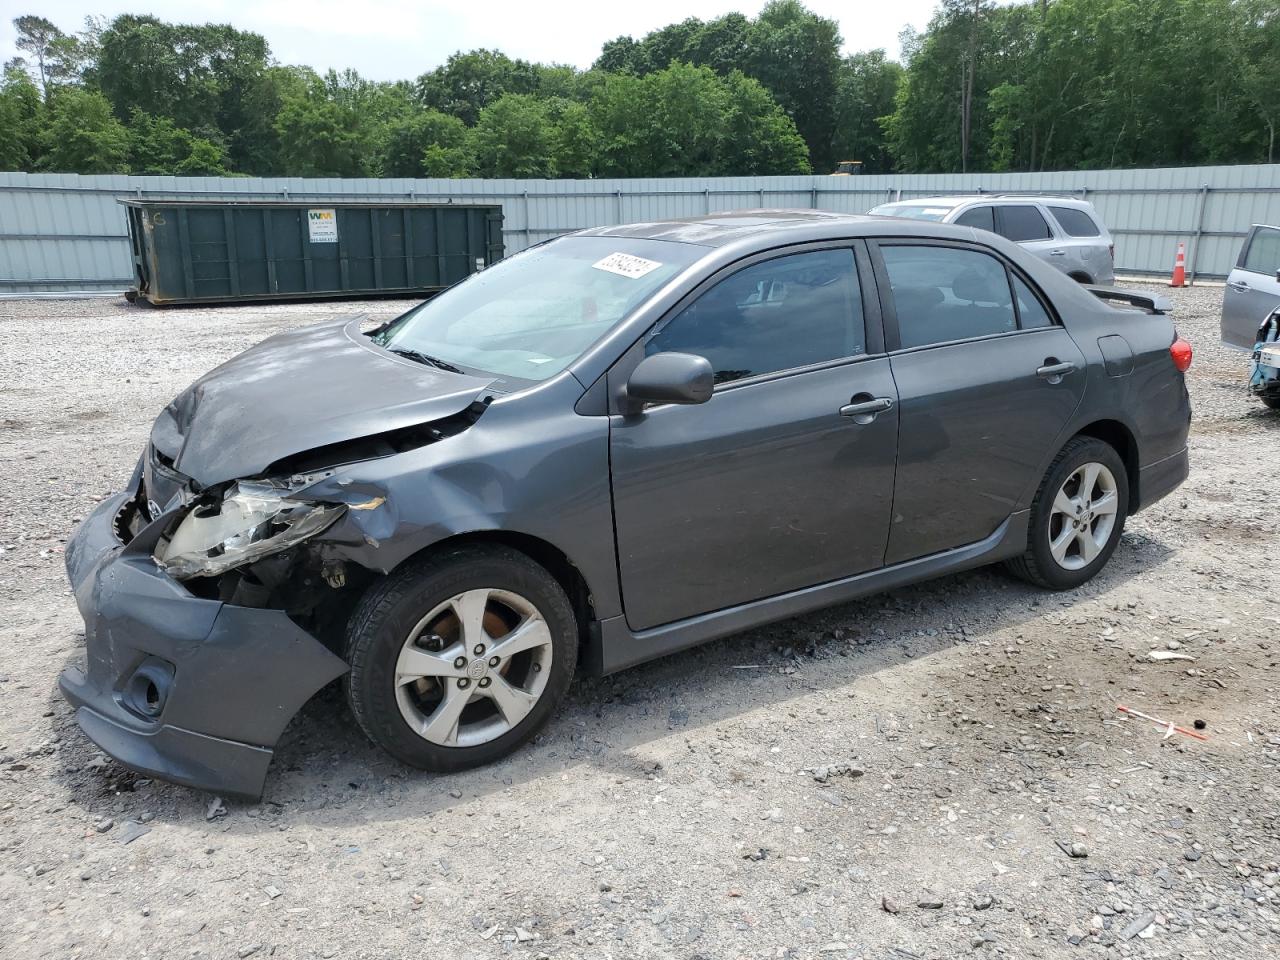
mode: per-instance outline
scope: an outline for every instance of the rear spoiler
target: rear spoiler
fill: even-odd
[[[1085,289],[1100,299],[1111,304],[1124,304],[1131,308],[1151,314],[1167,314],[1172,312],[1173,306],[1172,301],[1163,294],[1151,294],[1109,287],[1085,285]]]

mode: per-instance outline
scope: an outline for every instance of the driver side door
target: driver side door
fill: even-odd
[[[615,395],[642,356],[671,350],[708,358],[718,381],[708,402],[692,405],[652,404],[636,414],[613,413],[610,430],[611,472],[618,560],[626,619],[632,630],[642,630],[857,574],[881,566],[888,537],[897,449],[897,396],[883,342],[869,259],[861,242],[771,253],[721,272],[689,296],[610,372],[610,392]]]

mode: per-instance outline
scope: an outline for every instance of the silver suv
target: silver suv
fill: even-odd
[[[1236,263],[1228,277],[1224,294],[1221,328],[1222,341],[1226,346],[1252,351],[1259,338],[1259,329],[1274,309],[1280,306],[1280,226],[1254,224],[1249,232]]]
[[[928,220],[974,227],[998,233],[1082,283],[1106,286],[1114,285],[1114,245],[1111,235],[1092,205],[1086,201],[1064,197],[1034,197],[985,194],[974,196],[935,197],[882,204],[870,210],[869,214]]]

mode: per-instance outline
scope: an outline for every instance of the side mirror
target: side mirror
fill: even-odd
[[[646,357],[635,368],[626,384],[626,397],[638,406],[644,403],[700,404],[710,399],[714,385],[714,373],[710,363],[705,357],[677,352],[663,352]]]

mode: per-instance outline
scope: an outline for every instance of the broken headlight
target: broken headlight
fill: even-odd
[[[214,576],[295,545],[324,530],[339,518],[346,506],[287,499],[279,489],[268,483],[239,482],[228,489],[221,501],[200,501],[192,508],[170,534],[158,544],[153,556],[164,571],[180,581],[199,576]]]

